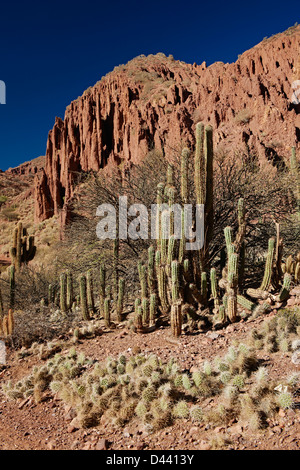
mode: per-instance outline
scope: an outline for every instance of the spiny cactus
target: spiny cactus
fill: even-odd
[[[292,277],[289,273],[285,273],[284,275],[283,284],[278,296],[277,300],[280,302],[285,301],[289,296],[291,285]]]
[[[112,253],[113,259],[112,280],[112,293],[114,301],[118,300],[117,299],[118,291],[118,281],[119,275],[118,271],[119,257],[119,240],[117,236],[113,241],[113,255]]]
[[[177,337],[181,335],[182,329],[182,306],[180,302],[176,302],[178,303],[173,303],[171,307],[171,329],[173,336]]]
[[[291,255],[287,256],[285,262],[281,264],[281,268],[283,273],[287,273],[293,276],[294,280],[296,283],[300,282],[300,252],[298,252],[298,253],[295,257],[295,258]]]
[[[34,258],[36,251],[36,247],[34,244],[34,237],[30,236],[28,237],[26,228],[24,228],[22,222],[18,222],[13,234],[13,243],[10,252],[17,274],[20,270],[22,264],[26,264]]]
[[[9,305],[11,309],[13,309],[15,304],[15,291],[16,287],[15,282],[15,274],[16,270],[15,265],[12,265],[10,268],[10,275],[9,279],[10,289],[10,296]]]
[[[119,282],[118,296],[117,303],[117,319],[119,322],[122,321],[123,307],[125,291],[125,279],[120,277]]]
[[[227,313],[228,319],[232,322],[236,321],[237,315],[237,297],[238,275],[238,255],[235,253],[231,253],[229,260],[228,268],[227,291]]]
[[[269,239],[268,246],[268,251],[265,266],[265,270],[263,279],[260,288],[260,290],[265,291],[269,288],[271,282],[272,276],[272,271],[274,255],[275,245],[275,240],[273,237]]]
[[[105,298],[104,301],[104,317],[105,325],[108,329],[110,327],[111,323],[111,303],[110,298]]]
[[[69,271],[67,271],[66,276],[67,277],[66,282],[66,305],[68,310],[72,310],[71,309],[73,305],[74,298],[73,287],[73,277],[71,272]]]
[[[86,277],[87,287],[87,302],[89,314],[90,317],[94,315],[95,311],[94,296],[93,282],[92,269],[88,270]]]
[[[60,276],[60,309],[62,313],[66,313],[68,311],[67,304],[67,277],[66,273],[62,273]]]
[[[7,314],[2,317],[0,317],[0,336],[5,336],[3,337],[8,338],[13,335],[15,323],[14,318],[14,314],[12,309],[9,309]]]
[[[247,298],[242,295],[237,295],[237,303],[241,306],[247,310],[248,310],[251,312],[255,309],[256,305],[251,301],[247,299]]]
[[[287,391],[283,391],[278,395],[277,399],[278,403],[282,409],[289,409],[293,407],[294,405],[294,399],[292,393],[291,393]]]
[[[298,217],[300,220],[300,174],[299,163],[297,162],[296,149],[295,147],[292,147],[291,155],[290,160],[290,169],[294,182],[294,186],[293,188],[295,196],[296,202],[296,208]]]
[[[187,204],[189,199],[188,182],[188,161],[190,156],[190,152],[189,149],[185,148],[182,150],[181,157],[181,197],[183,204]]]
[[[106,294],[106,269],[104,264],[101,264],[99,270],[99,285],[100,283],[99,292],[100,314],[100,315],[104,315],[104,301]]]
[[[80,277],[80,300],[82,316],[84,320],[89,320],[90,318],[88,307],[87,296],[87,282],[85,274]]]

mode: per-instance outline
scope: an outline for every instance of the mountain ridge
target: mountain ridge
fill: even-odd
[[[227,153],[255,155],[259,163],[275,165],[279,162],[286,163],[292,146],[298,147],[300,138],[300,126],[299,105],[292,103],[292,85],[300,76],[299,48],[300,44],[300,26],[294,26],[286,31],[265,39],[239,56],[236,62],[230,63],[216,62],[206,67],[205,61],[200,65],[186,63],[160,53],[138,56],[124,65],[118,66],[66,107],[64,119],[56,118],[53,128],[49,132],[44,166],[35,174],[35,221],[38,222],[67,211],[69,202],[73,195],[78,173],[85,171],[97,171],[121,164],[125,167],[138,162],[154,147],[169,159],[185,145],[190,146],[194,145],[194,126],[199,121],[213,125],[215,149]]]

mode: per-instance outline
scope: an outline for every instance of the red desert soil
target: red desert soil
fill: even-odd
[[[226,426],[215,427],[207,424],[195,424],[185,419],[179,419],[171,426],[151,434],[147,434],[137,418],[121,429],[113,429],[109,422],[103,421],[95,428],[77,430],[70,424],[74,416],[72,410],[55,397],[49,395],[42,403],[36,404],[30,400],[8,401],[1,393],[0,400],[1,425],[0,430],[0,450],[102,450],[107,448],[113,450],[211,450],[213,439],[218,438],[223,448],[237,450],[298,450],[300,446],[300,414],[298,405],[291,410],[286,411],[280,410],[276,418],[270,422],[268,427],[260,431],[253,432],[248,429],[247,423],[233,422]],[[220,330],[192,335],[183,335],[177,340],[170,337],[169,328],[161,328],[150,334],[137,334],[127,328],[104,331],[101,336],[88,340],[84,340],[76,346],[77,351],[82,351],[91,359],[103,360],[108,356],[116,356],[121,353],[132,354],[132,348],[140,348],[142,353],[146,354],[152,352],[165,361],[174,356],[183,369],[201,366],[205,360],[211,360],[216,356],[223,356],[233,341],[244,342],[251,329],[258,327],[267,318],[271,318],[275,313],[271,313],[265,316],[236,323]],[[260,349],[258,356],[268,368],[270,379],[280,379],[286,377],[289,372],[299,371],[300,367],[291,363],[291,353],[280,352],[269,354]],[[35,355],[16,360],[15,352],[9,349],[6,368],[0,373],[0,382],[19,379],[29,374],[33,366],[40,362]],[[204,406],[211,406],[216,398],[208,398]]]

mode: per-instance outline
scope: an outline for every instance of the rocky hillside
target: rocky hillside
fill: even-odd
[[[292,85],[300,76],[300,62],[299,58],[300,30],[299,25],[263,41],[240,56],[235,63],[227,64],[218,61],[210,66],[184,63],[162,54],[136,57],[126,65],[117,67],[66,108],[64,120],[57,118],[48,138],[45,168],[35,177],[35,220],[41,221],[58,214],[72,196],[78,173],[82,171],[96,170],[122,163],[139,162],[153,146],[163,152],[168,159],[184,144],[194,143],[194,125],[200,120],[213,126],[215,147],[222,151],[239,152],[251,152],[261,161],[275,163],[284,159],[289,155],[291,146],[298,146],[300,135],[299,105],[292,104]]]

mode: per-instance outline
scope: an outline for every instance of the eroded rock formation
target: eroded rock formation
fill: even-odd
[[[184,63],[162,54],[137,57],[124,66],[119,66],[67,107],[64,120],[57,118],[48,138],[45,169],[36,175],[35,188],[36,208],[35,219],[41,221],[64,210],[73,193],[78,175],[83,171],[96,170],[125,162],[139,162],[153,146],[169,158],[184,145],[193,144],[195,124],[200,120],[214,127],[215,148],[231,152],[247,152],[257,155],[258,159],[274,163],[289,156],[291,146],[298,145],[300,138],[300,107],[292,102],[292,85],[300,76],[299,48],[300,44],[300,26],[264,41],[240,56],[233,64],[215,63],[210,66]]]

